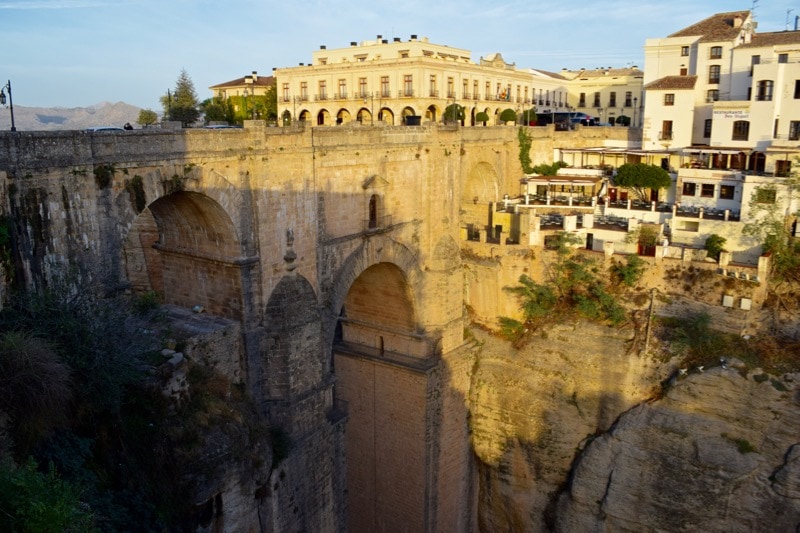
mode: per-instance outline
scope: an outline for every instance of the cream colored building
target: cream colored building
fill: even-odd
[[[488,125],[497,124],[502,110],[511,109],[519,114],[535,105],[537,110],[567,111],[568,102],[567,80],[557,74],[540,71],[517,69],[513,63],[507,63],[500,54],[493,54],[474,63],[468,50],[434,44],[413,34],[407,42],[395,37],[391,42],[379,35],[375,40],[351,43],[349,48],[329,49],[323,46],[312,54],[312,63],[289,68],[274,69],[278,99],[278,114],[285,124],[297,119],[325,126],[358,122],[369,125],[378,121],[388,124],[409,124],[442,121],[445,109],[454,103],[464,107],[463,126],[484,125],[475,118],[480,111],[489,116]]]
[[[569,81],[569,103],[573,110],[597,117],[598,121],[603,124],[616,124],[616,120],[621,116],[628,117],[630,126],[637,127],[642,123],[643,85],[644,73],[636,66],[626,68],[601,68],[589,70],[583,69],[575,71],[563,69],[560,74]]]

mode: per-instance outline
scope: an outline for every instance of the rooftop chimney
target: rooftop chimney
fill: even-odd
[[[323,50],[327,49],[326,48],[326,45],[320,45],[320,49]]]
[[[252,78],[255,83],[258,79],[257,71],[252,71]]]
[[[399,42],[402,40],[398,37],[396,37],[392,40],[395,42]]]
[[[357,42],[353,41],[352,42],[351,40],[350,45],[354,47],[357,46]]]
[[[417,40],[417,36],[418,37],[416,34],[412,34],[411,36],[411,40],[413,41]]]
[[[388,40],[386,39],[384,39],[380,42],[383,44],[387,44],[388,42]]]
[[[382,35],[377,35],[376,38],[379,41],[381,41],[382,37]]]

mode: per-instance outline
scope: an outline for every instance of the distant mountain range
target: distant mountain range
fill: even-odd
[[[15,124],[18,131],[82,130],[89,127],[102,126],[114,126],[121,127],[127,122],[131,123],[135,128],[140,128],[136,122],[141,108],[121,102],[113,103],[103,102],[92,106],[80,108],[67,108],[57,107],[49,108],[14,106],[14,114]],[[0,130],[7,131],[11,128],[10,109],[0,106]]]

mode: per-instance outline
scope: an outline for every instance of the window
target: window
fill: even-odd
[[[780,53],[778,57],[778,63],[788,63],[788,54],[786,53]]]
[[[469,80],[463,80],[462,89],[462,98],[465,99],[469,99]]]
[[[672,128],[673,122],[671,121],[663,121],[661,131],[659,134],[659,140],[672,140],[673,136],[673,132]]]
[[[407,73],[404,77],[404,91],[403,96],[409,97],[413,95],[413,76]]]
[[[757,203],[770,204],[774,204],[776,201],[776,190],[773,188],[758,188],[755,192],[755,200]]]
[[[696,184],[694,183],[688,182],[684,182],[683,184],[682,191],[682,195],[685,196],[695,196],[696,192]]]
[[[702,197],[709,198],[713,198],[714,196],[714,191],[715,187],[714,184],[702,184],[701,187],[701,191],[700,196]]]
[[[616,92],[610,92],[609,101],[609,107],[616,107]]]
[[[434,97],[439,95],[437,95],[436,84],[436,75],[430,75],[429,80],[429,96]]]
[[[320,80],[319,83],[319,100],[326,100],[327,98],[327,85],[325,80]]]
[[[733,200],[735,192],[735,185],[720,185],[720,189],[719,198],[724,199]]]
[[[749,121],[735,121],[733,124],[732,140],[747,141],[749,136]]]
[[[301,82],[300,85],[300,98],[303,102],[308,100],[308,86],[307,82]]]
[[[788,177],[790,174],[791,161],[787,160],[776,160],[775,174],[779,177]]]
[[[582,107],[580,108],[586,107],[586,94],[582,92],[581,94],[580,92],[578,107]]]
[[[359,93],[360,97],[365,98],[367,95],[367,78],[359,78]]]
[[[789,140],[800,140],[800,121],[791,121],[789,127]]]
[[[674,93],[666,93],[668,94],[664,94],[664,105],[667,106],[674,106],[675,97]]]
[[[454,79],[453,77],[448,77],[447,80],[447,97],[450,98],[455,98]]]
[[[473,97],[475,100],[479,99],[479,83],[476,79],[473,83],[473,93],[474,91]],[[527,102],[528,87],[525,87],[525,98]]]
[[[390,96],[389,76],[382,76],[381,79],[381,96],[385,98],[391,97]]]
[[[687,76],[688,74],[688,69],[685,67],[681,67],[679,71],[679,75],[682,76]]]
[[[710,103],[710,102],[714,102],[719,100],[719,90],[715,89],[714,89],[707,91],[707,96],[706,101]]]
[[[712,119],[706,119],[704,123],[704,127],[703,136],[705,138],[709,138],[711,137],[712,125]]]
[[[756,101],[771,101],[773,96],[773,88],[774,84],[772,80],[762,80],[758,82],[757,88]]]
[[[600,107],[600,94],[599,92],[595,92],[594,95],[594,102],[593,107]]]
[[[753,74],[754,69],[755,65],[761,64],[760,63],[760,55],[754,55],[752,56],[751,57],[751,65],[749,75],[752,76]]]
[[[794,96],[794,99],[800,99],[800,80],[795,80]]]
[[[626,91],[625,96],[625,107],[631,107],[632,105],[632,92],[630,91]]]
[[[681,49],[681,56],[689,56],[689,46],[682,46]]]
[[[712,65],[709,67],[708,84],[718,84],[720,81],[720,65]]]
[[[289,84],[285,82],[282,86],[282,98],[284,102],[288,102],[290,100],[289,93]]]
[[[347,89],[346,80],[341,78],[338,82],[339,91],[338,95],[340,99],[346,99],[347,97]]]
[[[722,57],[722,47],[720,46],[714,46],[710,48],[710,52],[709,59],[721,59]]]
[[[491,82],[488,82],[488,80],[485,84],[485,92],[484,96],[487,100],[490,99],[491,91]]]

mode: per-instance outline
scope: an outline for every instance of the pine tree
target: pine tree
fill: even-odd
[[[175,88],[173,92],[168,94],[161,99],[165,111],[164,115],[168,117],[170,121],[180,121],[185,128],[197,121],[200,115],[199,104],[192,80],[186,71],[182,70],[177,80]]]

